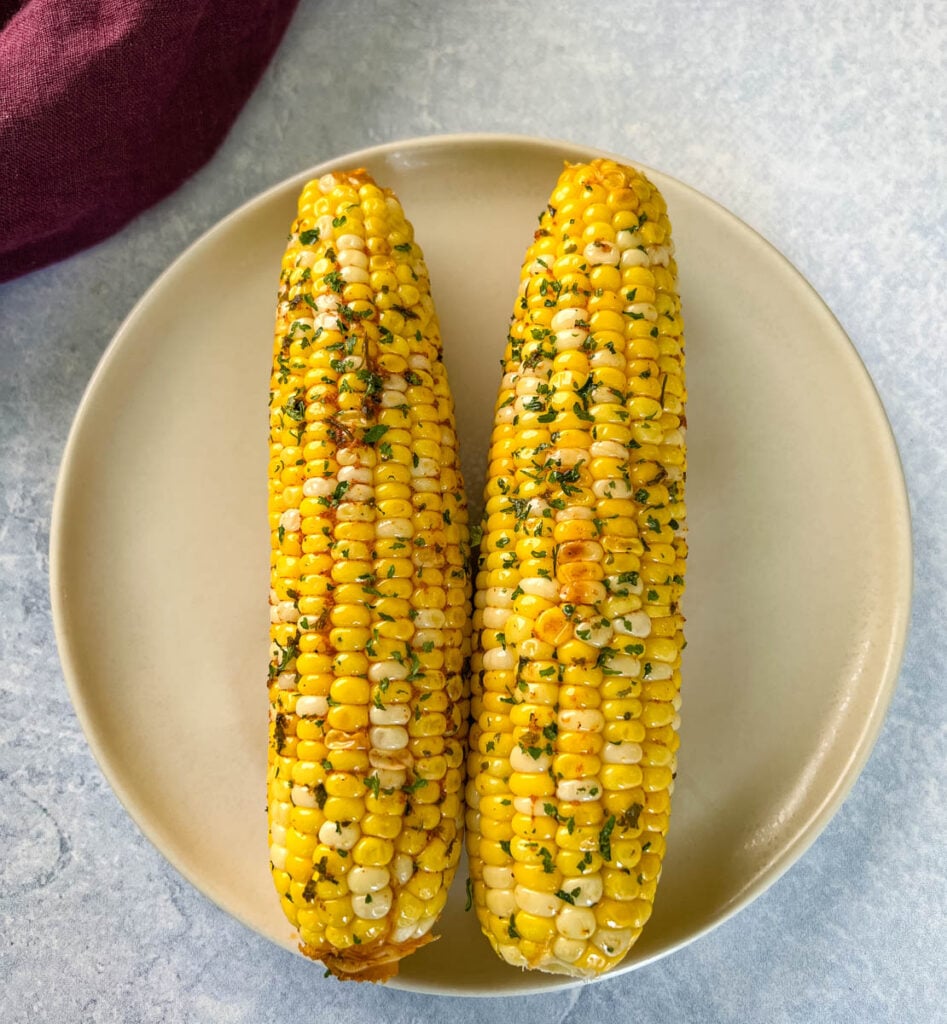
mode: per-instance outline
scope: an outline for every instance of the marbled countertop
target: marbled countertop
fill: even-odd
[[[945,8],[934,0],[740,3],[735,0],[587,3],[304,0],[273,63],[215,159],[181,189],[107,242],[68,261],[0,287],[0,889],[0,1021],[12,1022],[359,1021],[545,1021],[639,1020],[717,1022],[917,1022],[947,1021],[947,891],[944,858],[947,837],[943,614],[947,573],[945,306]],[[698,187],[758,229],[800,268],[840,319],[876,383],[901,450],[911,501],[916,559],[913,619],[898,688],[873,755],[844,805],[806,856],[751,906],[693,946],[637,972],[559,994],[491,1000],[454,1000],[322,980],[322,972],[243,928],[185,882],[139,832],[102,779],[65,692],[52,631],[47,584],[50,511],[56,474],[70,423],[95,363],[126,313],[166,265],[206,228],[256,192],[325,158],[387,140],[456,131],[500,131],[563,138],[625,154]]]

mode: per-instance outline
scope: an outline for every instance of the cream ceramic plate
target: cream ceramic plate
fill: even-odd
[[[139,826],[182,873],[221,907],[288,950],[296,947],[269,878],[265,814],[267,613],[266,410],[275,294],[281,253],[303,181],[333,168],[361,165],[400,195],[429,263],[457,405],[466,477],[478,507],[498,370],[523,252],[563,161],[599,155],[573,145],[514,137],[454,136],[391,144],[334,160],[273,188],[226,218],[179,258],[133,310],[101,361],[80,408],[66,451],[55,504],[51,546],[53,611],[65,674],[79,718],[106,776]],[[673,217],[688,340],[691,549],[682,747],[668,855],[654,916],[622,970],[630,970],[692,941],[759,895],[807,848],[837,809],[869,754],[894,686],[910,604],[910,547],[907,503],[895,445],[872,383],[840,327],[815,293],[781,255],[730,213],[681,183],[654,172]],[[405,961],[397,987],[454,994],[521,993],[571,984],[563,979],[504,966],[480,938],[474,914],[465,914],[463,868],[441,925],[442,939]]]

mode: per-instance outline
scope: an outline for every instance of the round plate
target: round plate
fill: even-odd
[[[302,183],[333,168],[363,166],[400,196],[429,264],[457,406],[464,468],[477,515],[502,353],[523,254],[564,160],[585,160],[601,154],[567,143],[499,136],[449,136],[389,144],[329,161],[266,192],[230,215],[187,250],[140,300],[108,348],[85,394],[66,449],[55,501],[51,542],[52,607],[64,671],[77,712],[101,767],[134,820],[179,871],[222,908],[285,948],[296,949],[269,877],[265,813],[269,533],[266,525],[267,399],[276,290],[281,256]],[[896,679],[911,599],[909,510],[895,444],[872,383],[843,331],[814,291],[782,256],[737,218],[691,188],[651,170],[668,203],[676,241],[688,344],[690,541],[682,744],[668,855],[653,917],[621,971],[655,960],[708,931],[764,891],[812,842],[838,807],[871,751]],[[496,959],[465,906],[463,866],[439,928],[442,938],[405,961],[395,987],[453,994],[511,994],[571,985],[569,979],[512,969]]]

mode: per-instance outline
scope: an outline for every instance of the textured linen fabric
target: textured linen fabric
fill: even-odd
[[[24,3],[0,0],[0,282],[63,258],[114,233],[138,213],[167,195],[210,158],[255,86],[292,16],[297,0],[32,0]]]

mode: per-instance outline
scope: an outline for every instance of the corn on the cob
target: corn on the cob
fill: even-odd
[[[342,978],[383,980],[397,973],[399,959],[432,939],[431,928],[443,907],[462,847],[464,745],[468,708],[461,668],[469,650],[469,536],[452,407],[427,269],[398,199],[361,170],[324,176],[305,185],[282,264],[270,398],[271,653],[268,800],[271,871],[286,915],[299,931],[302,951]]]
[[[566,168],[553,192],[523,266],[497,405],[486,489],[482,545],[476,582],[467,833],[474,902],[483,931],[500,956],[513,965],[587,977],[620,963],[650,915],[662,862],[676,759],[683,616],[678,611],[684,572],[684,359],[681,316],[666,206],[658,191],[638,171],[603,160]]]

